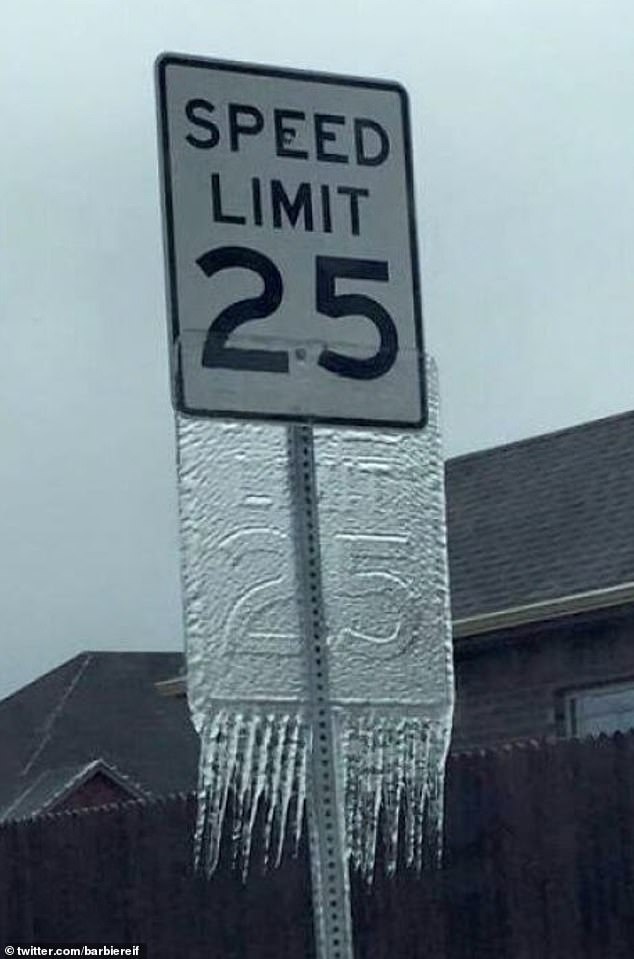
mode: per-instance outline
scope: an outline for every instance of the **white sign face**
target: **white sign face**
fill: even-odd
[[[171,366],[175,407],[189,415],[422,428],[426,422],[425,381],[407,97],[403,89],[394,83],[166,55],[159,57],[157,70],[167,268],[171,319]]]

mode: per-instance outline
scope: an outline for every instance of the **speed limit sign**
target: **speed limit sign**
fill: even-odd
[[[426,424],[426,398],[408,105],[405,91],[396,83],[163,54],[157,62],[160,147],[169,299],[173,396],[176,409],[190,415],[411,428]]]

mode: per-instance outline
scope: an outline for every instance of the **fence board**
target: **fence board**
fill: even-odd
[[[448,765],[444,867],[421,875],[405,868],[392,878],[383,876],[381,854],[374,884],[370,888],[352,876],[352,897],[357,959],[583,959],[625,959],[634,955],[634,733],[608,739],[517,745],[488,752],[452,756]],[[228,846],[224,844],[219,871],[211,880],[195,875],[192,866],[195,798],[180,796],[158,801],[61,814],[0,827],[0,931],[5,942],[146,942],[150,959],[187,955],[188,959],[307,959],[314,957],[308,860],[304,841],[296,858],[289,853],[278,870],[265,875],[253,870],[245,884],[230,868]]]

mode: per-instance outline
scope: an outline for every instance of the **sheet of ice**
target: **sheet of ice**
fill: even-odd
[[[441,836],[444,766],[451,728],[453,688],[443,475],[435,375],[430,368],[430,423],[423,432],[403,434],[315,428],[324,600],[329,653],[331,696],[342,757],[348,853],[353,865],[370,880],[374,871],[381,814],[386,870],[396,868],[400,828],[407,862],[418,867],[437,858]],[[299,598],[294,561],[285,427],[190,419],[177,415],[179,489],[182,535],[182,566],[189,700],[193,720],[201,738],[198,858],[209,872],[217,866],[223,825],[232,817],[233,856],[245,873],[256,845],[265,862],[279,863],[286,838],[296,843],[302,822],[311,739],[308,694],[300,636]],[[263,803],[265,834],[253,842],[254,817]]]

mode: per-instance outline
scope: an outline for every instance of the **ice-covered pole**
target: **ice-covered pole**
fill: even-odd
[[[314,456],[313,429],[307,425],[295,425],[288,428],[289,464],[295,537],[295,551],[297,574],[302,596],[301,617],[312,745],[309,766],[307,804],[315,937],[318,959],[352,959],[352,931],[343,778],[330,695],[328,652],[322,589],[318,502]]]

